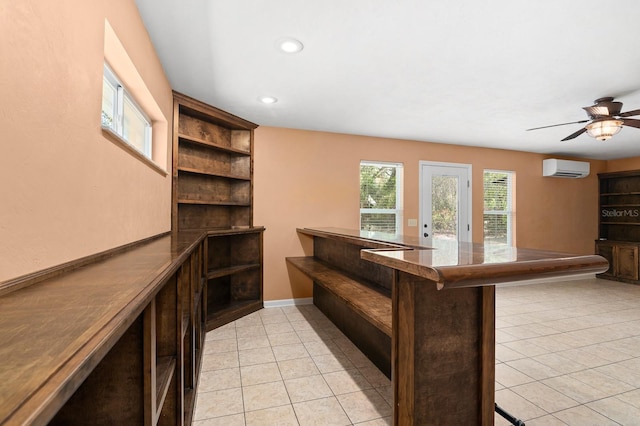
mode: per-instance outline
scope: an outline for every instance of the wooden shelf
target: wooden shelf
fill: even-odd
[[[227,206],[251,207],[251,204],[244,202],[222,201],[211,201],[205,200],[183,199],[178,199],[178,203],[181,204],[204,205]]]
[[[221,277],[231,275],[245,271],[260,268],[260,263],[253,263],[255,264],[241,265],[228,267],[209,271],[207,275],[207,279],[212,279]]]
[[[182,141],[193,143],[205,146],[214,149],[238,155],[250,156],[251,152],[246,151],[213,143],[196,137],[179,133],[178,136],[179,140]]]
[[[249,177],[220,172],[215,172],[200,170],[192,168],[184,167],[178,167],[178,171],[189,173],[201,175],[220,177],[230,179],[245,181],[251,181],[251,177]]]
[[[615,196],[634,195],[640,195],[640,191],[634,191],[630,192],[615,192],[601,193],[600,196]]]
[[[264,232],[265,228],[261,226],[255,227],[251,227],[238,226],[227,229],[215,229],[209,230],[207,234],[209,237],[224,236],[238,235],[245,234],[254,234]]]
[[[208,315],[206,330],[211,330],[235,320],[263,308],[263,304],[262,300],[250,300],[244,301],[236,301],[220,307],[214,310],[214,314]]]
[[[176,357],[161,357],[156,360],[156,379],[157,387],[156,394],[157,408],[159,411],[164,403],[169,388],[176,369]]]

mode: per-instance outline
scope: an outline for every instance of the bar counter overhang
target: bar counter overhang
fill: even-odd
[[[439,242],[433,247],[425,246],[425,242],[415,238],[337,228],[298,228],[300,234],[313,237],[315,251],[317,241],[326,239],[343,246],[360,246],[360,259],[393,269],[392,298],[391,374],[394,391],[394,425],[466,424],[492,425],[494,421],[495,363],[495,286],[505,283],[531,284],[542,279],[605,272],[609,264],[603,257],[595,255],[573,255],[551,251],[510,247],[501,247],[454,241]],[[335,256],[340,256],[340,250],[336,250]]]

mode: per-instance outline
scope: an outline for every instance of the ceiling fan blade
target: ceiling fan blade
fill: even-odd
[[[624,119],[623,121],[623,125],[637,128],[640,128],[640,120],[634,119]]]
[[[626,117],[640,115],[640,109],[636,109],[638,110],[635,110],[624,112],[617,115],[621,117]]]
[[[587,131],[586,127],[584,128],[583,128],[578,131],[577,131],[561,140],[561,141],[565,141],[573,139],[585,132]]]
[[[561,126],[573,124],[575,124],[585,123],[591,120],[582,120],[580,121],[571,122],[567,123],[564,123],[552,125],[539,127],[527,129],[525,130],[528,131],[542,129],[547,128]]]

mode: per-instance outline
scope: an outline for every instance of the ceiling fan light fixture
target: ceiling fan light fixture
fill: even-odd
[[[599,120],[595,120],[591,123],[589,123],[586,127],[588,135],[600,141],[604,141],[610,139],[614,135],[618,133],[621,129],[623,124],[623,120],[613,119],[601,119]]]

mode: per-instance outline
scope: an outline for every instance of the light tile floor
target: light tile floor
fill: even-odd
[[[599,279],[585,279],[560,283],[498,288],[496,300],[496,402],[515,416],[525,421],[527,426],[546,425],[640,425],[640,286]],[[506,420],[496,417],[496,425],[509,425]]]
[[[529,425],[640,425],[640,287],[594,278],[567,282],[497,288],[496,349],[496,403]],[[194,425],[199,426],[226,425],[390,425],[392,394],[389,380],[313,305],[264,309],[207,334]],[[507,421],[496,415],[496,425],[509,425]]]
[[[393,397],[389,380],[313,305],[264,309],[208,333],[206,338],[194,425],[200,426],[227,425],[391,425],[391,405]]]

